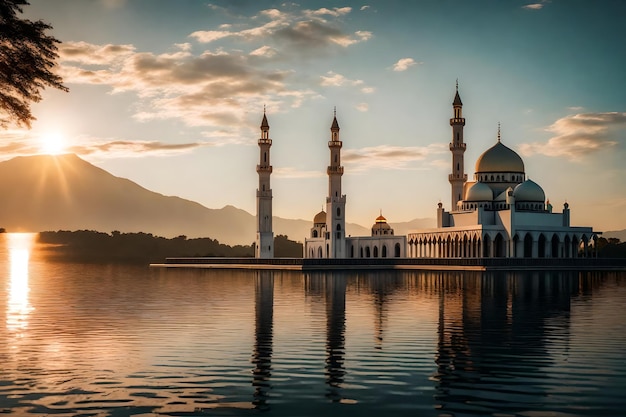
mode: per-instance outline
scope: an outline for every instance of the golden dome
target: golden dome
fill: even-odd
[[[314,220],[314,224],[325,224],[326,222],[326,212],[322,210],[317,214],[315,215]]]
[[[475,168],[476,173],[491,173],[495,172],[518,173],[524,173],[524,164],[520,156],[514,151],[498,141],[497,143],[482,154],[477,160]]]
[[[376,223],[386,223],[387,221],[385,217],[381,215],[379,215],[376,219]]]

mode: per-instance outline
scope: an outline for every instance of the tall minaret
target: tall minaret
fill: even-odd
[[[465,119],[462,115],[462,102],[458,90],[458,79],[456,85],[456,92],[453,104],[454,117],[449,120],[452,127],[452,140],[449,146],[452,156],[452,172],[449,176],[449,181],[451,184],[451,211],[457,210],[457,202],[463,199],[463,195],[464,185],[467,180],[467,176],[464,170],[464,153],[466,149],[466,145],[463,139],[463,130],[465,123]]]
[[[346,196],[341,194],[341,179],[344,169],[340,164],[340,153],[342,146],[342,142],[339,137],[339,127],[336,116],[336,109],[331,127],[331,139],[328,143],[330,151],[330,164],[327,169],[327,173],[329,178],[329,191],[326,208],[327,218],[326,222],[328,235],[327,242],[327,258],[345,258],[345,210]]]
[[[260,152],[260,162],[257,166],[257,172],[259,176],[259,186],[256,193],[257,211],[257,230],[255,252],[255,258],[274,258],[274,238],[272,228],[272,191],[270,187],[270,176],[272,172],[272,167],[270,164],[270,149],[272,141],[269,137],[269,126],[264,109],[264,114],[260,128],[261,130],[261,137],[258,141]]]

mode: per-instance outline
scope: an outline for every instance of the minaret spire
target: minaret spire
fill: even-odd
[[[453,102],[453,118],[450,119],[450,124],[452,128],[452,140],[449,145],[450,150],[452,154],[452,171],[448,178],[451,185],[451,210],[456,210],[458,202],[463,199],[463,194],[464,186],[467,180],[467,176],[464,170],[464,153],[466,149],[466,145],[463,139],[463,131],[465,123],[465,119],[462,114],[462,108],[463,104],[461,100],[458,88],[458,80],[457,78],[455,96]]]
[[[501,126],[499,121],[498,123],[497,140],[499,142],[501,142]]]
[[[346,196],[341,193],[341,180],[344,169],[341,165],[341,154],[342,142],[339,136],[340,128],[337,119],[336,108],[333,109],[333,121],[331,125],[331,139],[328,143],[330,154],[330,164],[327,169],[327,173],[329,178],[329,192],[326,201],[326,208],[327,218],[326,225],[329,238],[326,257],[331,258],[345,258],[345,210]]]
[[[272,191],[270,187],[270,176],[273,169],[270,163],[270,149],[273,141],[269,138],[269,124],[267,119],[265,105],[264,107],[263,118],[260,126],[261,136],[258,142],[260,153],[260,159],[257,167],[257,171],[259,178],[259,187],[256,192],[257,208],[257,229],[255,253],[256,258],[274,258],[274,239],[272,225]]]

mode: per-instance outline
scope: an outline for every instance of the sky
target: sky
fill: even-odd
[[[523,156],[527,177],[540,184],[557,212],[568,201],[573,224],[602,231],[626,229],[626,93],[626,32],[624,28],[626,2],[619,0],[445,0],[303,1],[299,2],[167,0],[33,0],[24,10],[27,18],[44,20],[53,26],[51,34],[60,40],[58,70],[70,92],[45,90],[42,101],[32,106],[36,119],[31,130],[4,129],[0,146],[2,158],[50,152],[72,152],[115,175],[129,179],[152,191],[193,200],[213,209],[230,204],[255,214],[259,128],[265,108],[270,126],[274,216],[311,220],[322,209],[328,190],[328,143],[334,109],[341,129],[343,176],[347,221],[370,226],[381,211],[390,223],[435,217],[438,201],[450,208],[451,128],[449,124],[457,79],[465,116],[466,172],[472,179],[477,158],[496,141],[499,122],[503,143]]]

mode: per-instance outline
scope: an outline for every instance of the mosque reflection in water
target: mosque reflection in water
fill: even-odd
[[[492,273],[456,272],[408,272],[399,274],[393,273],[355,274],[309,273],[304,276],[304,294],[324,300],[326,317],[325,368],[326,396],[331,402],[341,402],[344,383],[350,376],[350,369],[346,368],[346,301],[346,292],[365,289],[372,295],[374,316],[375,349],[382,349],[390,299],[396,293],[412,292],[418,296],[434,297],[438,304],[436,349],[433,359],[435,372],[429,377],[434,390],[435,407],[450,412],[480,413],[482,409],[479,403],[472,405],[472,393],[481,388],[491,393],[493,404],[505,411],[512,395],[503,386],[526,385],[535,395],[541,388],[540,380],[548,375],[542,370],[554,365],[554,356],[567,355],[568,343],[556,347],[550,344],[551,333],[560,331],[559,340],[569,340],[570,298],[590,292],[601,283],[592,274],[564,273]],[[255,278],[256,300],[255,342],[252,356],[254,397],[253,404],[260,409],[270,409],[272,380],[274,277],[278,272],[258,271]],[[518,400],[510,411],[521,408]]]

